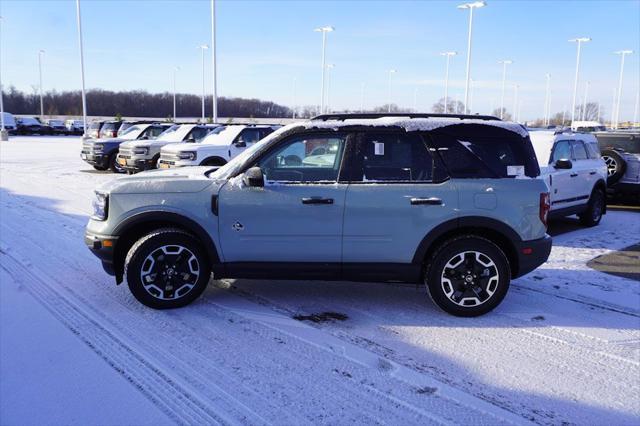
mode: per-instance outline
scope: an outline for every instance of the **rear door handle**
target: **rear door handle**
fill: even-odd
[[[306,198],[302,198],[302,204],[332,204],[334,203],[334,199],[332,198],[312,197],[304,197]]]
[[[411,198],[410,201],[411,205],[442,205],[443,203],[441,199],[435,197],[432,197],[428,198]]]
[[[577,173],[573,173],[569,175],[571,176],[569,177],[573,177],[571,178],[576,177],[579,175]]]

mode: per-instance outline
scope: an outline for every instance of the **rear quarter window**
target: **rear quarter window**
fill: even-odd
[[[529,137],[523,137],[512,131],[489,125],[461,124],[432,131],[429,135],[433,148],[437,150],[449,172],[452,178],[500,178],[513,177],[513,169],[524,169],[524,175],[531,177],[539,176],[540,172],[538,162]]]

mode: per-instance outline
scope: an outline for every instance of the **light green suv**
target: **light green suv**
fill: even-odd
[[[146,172],[112,181],[97,189],[93,216],[86,227],[85,242],[120,284],[125,278],[134,297],[152,308],[172,308],[186,305],[201,295],[211,278],[246,278],[383,281],[424,283],[434,303],[447,312],[461,316],[478,316],[495,308],[505,298],[511,279],[530,272],[548,259],[552,240],[546,233],[549,196],[526,130],[520,125],[485,116],[399,115],[325,115],[281,128],[221,167],[196,167]]]

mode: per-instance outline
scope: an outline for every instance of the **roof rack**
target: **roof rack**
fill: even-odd
[[[314,117],[310,120],[319,120],[323,121],[334,120],[361,119],[374,119],[388,117],[428,118],[455,118],[462,119],[491,120],[496,120],[500,121],[500,118],[488,115],[456,114],[421,113],[338,113],[334,114],[322,114]]]

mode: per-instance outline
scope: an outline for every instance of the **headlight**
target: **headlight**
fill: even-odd
[[[178,154],[178,158],[184,160],[192,160],[190,161],[196,160],[197,156],[196,152],[190,151],[185,151],[183,152],[179,152]]]
[[[135,147],[133,150],[133,154],[140,155],[147,155],[149,152],[149,147],[147,146],[142,146],[140,147]]]
[[[97,152],[102,152],[104,145],[102,144],[93,144],[94,151]]]
[[[96,220],[101,220],[101,221],[106,219],[108,214],[108,194],[96,191],[94,191],[95,197],[92,203],[93,209],[93,213],[92,218]]]

